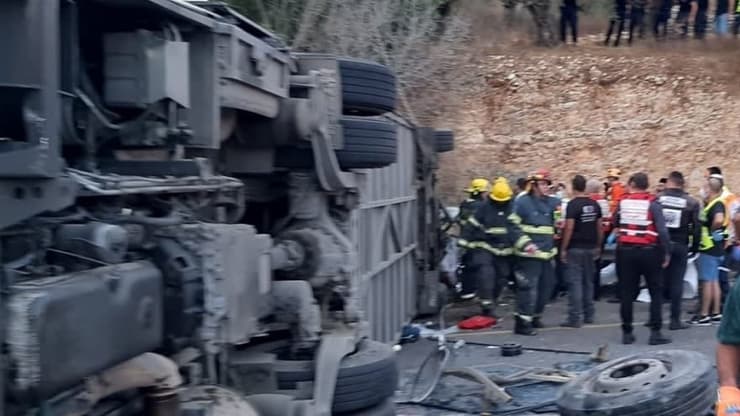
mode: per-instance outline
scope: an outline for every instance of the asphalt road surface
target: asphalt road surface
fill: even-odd
[[[671,344],[660,346],[648,346],[649,329],[642,325],[648,317],[648,304],[634,303],[636,323],[635,327],[636,343],[632,345],[622,345],[618,303],[597,302],[596,323],[576,329],[558,327],[566,317],[567,301],[562,298],[548,306],[544,320],[546,328],[539,331],[538,335],[529,337],[512,334],[513,321],[510,305],[502,305],[497,312],[504,318],[496,327],[478,331],[464,331],[449,335],[447,339],[461,339],[473,343],[501,344],[511,342],[520,343],[523,347],[542,348],[581,352],[595,352],[601,345],[607,345],[609,360],[650,350],[671,349],[685,349],[701,352],[714,362],[717,326],[700,327],[695,326],[685,330],[675,331],[663,330],[674,340]],[[487,372],[491,371],[505,375],[524,367],[584,369],[591,365],[588,355],[531,351],[525,351],[517,357],[503,357],[498,347],[467,344],[458,350],[448,367],[460,367],[473,366]],[[474,384],[447,377],[435,390],[428,401],[433,407],[413,405],[398,405],[398,415],[412,416],[481,414],[480,387]],[[402,371],[402,388],[398,396],[402,398],[425,357],[435,349],[437,343],[423,339],[413,343],[404,345],[399,354]],[[551,400],[557,393],[557,385],[527,387],[511,393],[523,407],[528,404]],[[455,324],[458,320],[475,314],[476,308],[451,308],[446,314],[448,325]],[[685,319],[689,318],[688,308],[693,307],[693,302],[685,301]],[[520,412],[514,409],[508,414],[531,415],[536,413]],[[502,408],[491,408],[491,415],[501,414]],[[664,323],[668,317],[668,304],[664,308]],[[558,414],[539,412],[540,416]]]

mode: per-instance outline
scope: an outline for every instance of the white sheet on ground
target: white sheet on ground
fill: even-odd
[[[686,272],[684,276],[684,281],[683,299],[694,299],[698,294],[698,273],[695,264],[696,256],[692,258],[689,258]],[[637,299],[638,302],[649,303],[651,300],[649,293],[647,289],[642,289]]]

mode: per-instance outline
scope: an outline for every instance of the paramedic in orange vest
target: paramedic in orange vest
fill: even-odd
[[[621,171],[616,168],[607,169],[607,181],[609,185],[609,189],[607,195],[607,199],[609,202],[609,214],[613,216],[614,213],[617,209],[619,202],[624,196],[626,192],[624,185],[620,182]],[[605,217],[607,216],[605,212]]]
[[[650,320],[651,334],[649,340],[649,345],[660,345],[672,342],[661,333],[662,323],[662,271],[670,262],[670,239],[661,207],[649,191],[649,182],[646,173],[636,173],[630,179],[631,193],[622,198],[614,216],[614,221],[617,244],[616,258],[621,304],[620,312],[621,314],[624,344],[631,344],[635,342],[633,331],[633,301],[639,290],[641,276],[645,277],[651,299],[650,310]]]

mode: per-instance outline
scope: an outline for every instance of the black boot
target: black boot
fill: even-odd
[[[691,326],[679,320],[672,320],[669,326],[670,331],[671,330],[680,330],[687,329]]]
[[[649,344],[652,345],[662,345],[671,343],[671,339],[667,337],[664,336],[660,331],[661,330],[652,330],[651,333],[649,340]]]
[[[537,333],[532,326],[532,323],[525,320],[518,316],[516,316],[515,321],[514,333],[519,335],[532,336],[537,335]]]
[[[498,320],[498,318],[495,313],[493,308],[490,306],[482,306],[481,309],[481,315],[484,316],[490,317],[495,319]]]
[[[635,337],[632,332],[623,332],[623,336],[622,343],[626,345],[631,344],[633,344],[635,341]]]

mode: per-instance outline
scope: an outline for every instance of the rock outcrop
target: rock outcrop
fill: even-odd
[[[454,125],[457,138],[457,151],[442,156],[441,188],[450,203],[457,200],[471,176],[505,174],[512,179],[538,167],[550,168],[557,180],[567,183],[576,172],[601,179],[608,167],[619,167],[626,173],[642,170],[649,173],[653,182],[675,168],[688,176],[690,188],[696,190],[706,166],[717,165],[724,169],[731,189],[740,190],[740,105],[740,98],[736,93],[740,71],[723,53],[704,54],[695,50],[688,54],[664,53],[649,49],[638,52],[593,47],[494,55],[483,59],[477,64],[478,78],[466,93],[459,112],[446,118],[445,125]]]

